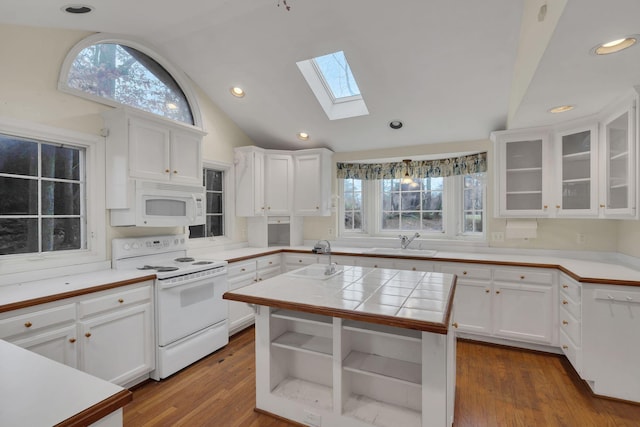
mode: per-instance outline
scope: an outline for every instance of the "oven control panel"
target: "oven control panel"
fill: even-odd
[[[112,240],[112,259],[116,259],[128,257],[138,256],[177,251],[183,251],[187,249],[187,235],[168,235],[166,236],[156,236],[128,238],[120,238]]]

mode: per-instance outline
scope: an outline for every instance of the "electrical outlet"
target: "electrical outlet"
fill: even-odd
[[[491,240],[494,242],[504,242],[504,232],[492,232],[491,235]]]
[[[313,427],[321,427],[321,415],[316,414],[305,410],[305,412],[304,410],[305,416],[303,422],[305,425]]]
[[[586,237],[584,234],[578,233],[576,235],[576,243],[579,244],[585,244],[586,242]]]

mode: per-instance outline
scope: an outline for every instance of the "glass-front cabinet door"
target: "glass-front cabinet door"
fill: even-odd
[[[603,190],[601,194],[600,208],[604,210],[604,217],[633,217],[635,213],[636,172],[635,155],[635,117],[636,113],[634,100],[603,120],[601,134],[603,141],[601,166],[603,170]]]
[[[556,163],[558,168],[554,182],[555,192],[555,203],[554,207],[556,216],[597,216],[598,212],[597,147],[597,125],[592,125],[560,131],[555,134],[555,153]]]
[[[497,156],[498,166],[497,206],[496,210],[500,216],[517,217],[547,217],[549,212],[548,189],[548,173],[546,169],[549,165],[549,137],[547,132],[522,133],[505,131],[493,133]]]

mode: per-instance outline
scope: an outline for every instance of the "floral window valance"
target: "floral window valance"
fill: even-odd
[[[337,163],[337,177],[343,179],[357,179],[368,180],[402,178],[407,174],[413,178],[444,177],[456,175],[465,175],[474,173],[487,172],[486,152],[481,153],[442,159],[420,161],[385,163]]]

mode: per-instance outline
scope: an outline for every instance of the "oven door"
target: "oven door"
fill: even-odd
[[[156,309],[158,341],[158,346],[164,346],[190,335],[205,328],[227,319],[227,304],[221,296],[227,291],[227,277],[225,268],[224,273],[203,276],[203,272],[177,277],[156,280]]]

